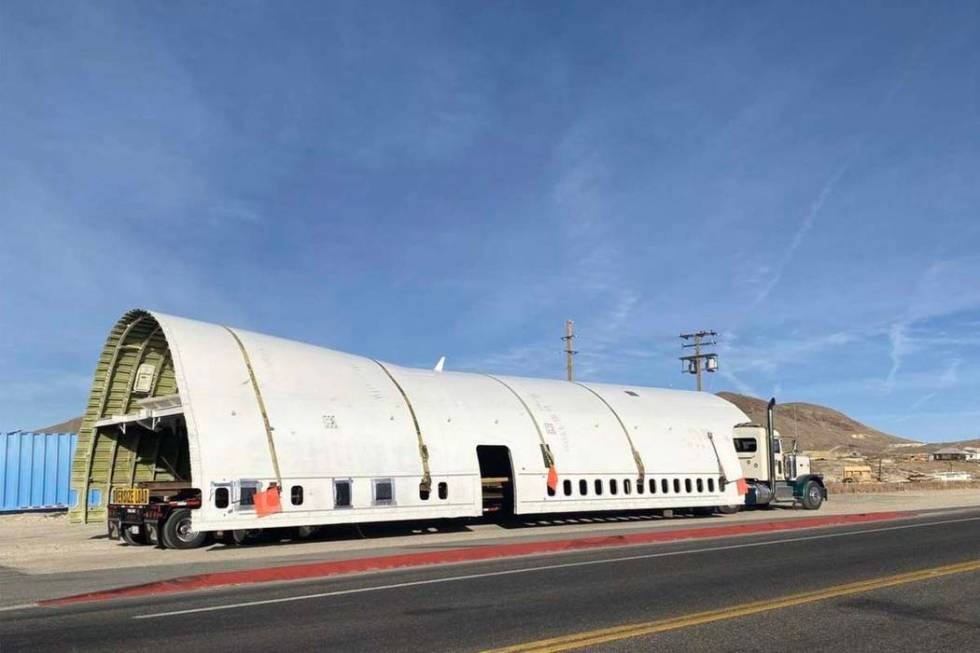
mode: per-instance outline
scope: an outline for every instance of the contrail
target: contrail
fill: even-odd
[[[776,266],[774,273],[769,280],[758,293],[751,304],[750,309],[755,308],[765,300],[780,281],[786,267],[807,236],[838,182],[852,164],[861,148],[859,144],[831,176],[827,179],[816,198],[805,215],[800,225]]]

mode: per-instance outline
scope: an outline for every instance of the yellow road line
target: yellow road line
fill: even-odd
[[[767,600],[752,602],[717,610],[689,614],[677,617],[589,631],[554,638],[539,640],[491,650],[484,653],[549,653],[572,650],[635,637],[643,636],[795,606],[838,597],[881,589],[961,573],[980,571],[980,560],[972,561],[830,587],[818,590]]]

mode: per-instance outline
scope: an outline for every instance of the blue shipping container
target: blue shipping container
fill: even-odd
[[[77,441],[77,433],[49,433],[10,432],[0,434],[0,511],[19,511],[67,508],[69,501],[69,487],[72,460]]]

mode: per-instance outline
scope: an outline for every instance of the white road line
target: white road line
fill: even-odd
[[[831,533],[780,539],[762,542],[752,542],[679,551],[665,552],[546,565],[524,568],[455,576],[311,594],[179,610],[132,616],[137,620],[225,610],[346,595],[484,578],[614,563],[628,561],[669,557],[755,547],[770,546],[787,543],[826,539],[966,522],[979,521],[980,517],[971,517],[958,519],[895,526],[840,533]]]
[[[24,604],[8,606],[0,607],[0,612],[20,610],[40,607],[37,603],[30,603],[28,604]]]

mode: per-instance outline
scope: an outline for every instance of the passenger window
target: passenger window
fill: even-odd
[[[684,480],[684,482],[685,492],[689,494],[692,492],[692,483],[690,478]]]
[[[715,491],[714,480],[713,478],[708,478],[707,483],[708,491],[713,493]]]
[[[651,494],[656,494],[657,492],[657,484],[655,479],[651,478],[650,480],[649,478],[649,490]]]
[[[617,480],[615,479],[611,479],[610,482],[610,494],[615,495],[618,493],[618,487]]]
[[[440,482],[438,485],[438,495],[439,499],[444,500],[448,498],[448,484],[445,482]]]
[[[661,482],[661,489],[663,494],[665,494],[669,493],[669,487],[668,480],[666,479],[662,479]]]
[[[215,490],[214,500],[216,508],[227,508],[229,504],[229,489],[226,487],[220,487]]]
[[[554,488],[549,485],[546,486],[546,491],[548,496],[555,496],[556,492],[555,488]]]
[[[680,480],[675,478],[674,480],[673,478],[673,490],[675,494],[677,494],[681,493],[681,487]]]
[[[629,495],[632,493],[632,481],[628,479],[624,479],[623,484],[623,488],[624,494]]]
[[[239,503],[240,507],[250,507],[254,506],[254,496],[257,490],[256,485],[242,485],[240,489],[240,501]]]
[[[335,508],[342,508],[351,507],[352,503],[351,498],[351,480],[336,480],[334,484]]]
[[[696,480],[696,484],[697,492],[702,494],[704,490],[703,479],[699,478],[697,479]]]
[[[579,480],[579,493],[582,497],[587,495],[588,485],[587,481],[584,479]]]
[[[637,479],[636,484],[637,495],[638,494],[643,494],[644,492],[644,486],[643,479]]]
[[[391,505],[393,502],[393,481],[390,479],[376,479],[374,482],[374,505]]]
[[[291,489],[291,501],[292,505],[302,505],[304,498],[303,487],[298,485],[294,485]]]
[[[602,485],[602,480],[600,479],[596,479],[594,483],[595,490],[595,494],[598,495],[602,495],[603,490]]]
[[[565,496],[570,496],[572,493],[572,481],[567,479],[563,481],[563,492]]]

